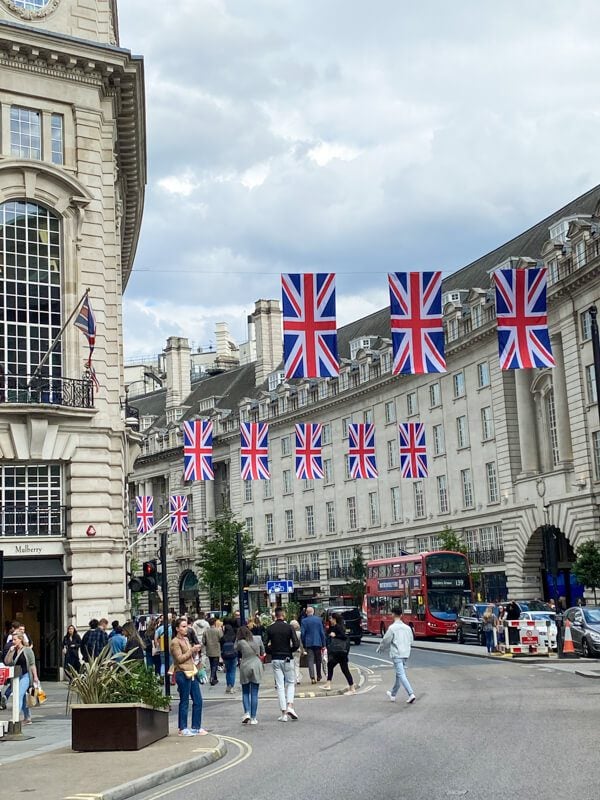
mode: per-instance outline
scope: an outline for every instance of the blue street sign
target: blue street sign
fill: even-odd
[[[294,590],[294,586],[293,581],[289,580],[282,580],[278,581],[267,581],[266,589],[269,594],[275,594],[292,593]]]

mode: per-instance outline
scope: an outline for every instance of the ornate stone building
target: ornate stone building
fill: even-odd
[[[126,472],[133,460],[123,410],[122,295],[132,268],[141,221],[146,174],[143,61],[119,46],[116,0],[0,0],[0,252],[0,547],[5,553],[4,619],[22,618],[34,641],[43,674],[56,674],[61,661],[60,642],[68,622],[84,628],[91,616],[123,617],[126,607]],[[96,392],[84,367],[88,351],[86,337],[70,322],[62,329],[88,288],[98,327],[93,361],[100,386]],[[56,339],[56,345],[42,367],[43,358]]]
[[[265,602],[264,588],[267,578],[293,578],[301,599],[345,594],[354,547],[361,547],[366,558],[434,549],[440,530],[448,526],[465,539],[473,564],[483,572],[482,592],[488,599],[550,595],[542,550],[541,526],[548,522],[558,527],[559,593],[573,602],[582,588],[572,584],[571,569],[575,548],[584,540],[598,537],[598,490],[600,478],[600,428],[593,362],[589,308],[600,295],[600,187],[596,187],[518,236],[447,278],[443,285],[447,373],[393,377],[388,308],[339,329],[338,342],[342,363],[339,379],[284,382],[273,330],[281,325],[272,312],[269,337],[256,336],[258,363],[186,386],[177,378],[174,386],[136,401],[147,426],[145,452],[135,465],[136,492],[142,485],[150,495],[149,473],[165,490],[191,493],[192,501],[192,532],[184,544],[174,540],[173,548],[185,547],[185,571],[192,574],[196,544],[212,514],[225,502],[244,520],[260,550],[259,568],[251,592],[253,606]],[[494,293],[490,273],[498,267],[528,267],[543,263],[549,268],[549,324],[556,365],[555,369],[506,371],[499,369]],[[215,481],[183,486],[179,419],[211,415],[215,424]],[[239,421],[269,421],[271,481],[243,482],[239,475]],[[323,423],[324,481],[296,481],[294,466],[294,424],[301,421]],[[400,477],[396,424],[401,421],[425,422],[430,472],[426,480],[405,480]],[[346,465],[348,422],[375,422],[378,480],[351,480]],[[181,582],[182,570],[173,563],[173,576]],[[181,607],[190,599],[180,594]],[[186,343],[176,345],[185,354]]]

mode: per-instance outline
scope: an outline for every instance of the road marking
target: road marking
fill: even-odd
[[[363,654],[356,653],[352,653],[353,657],[365,658],[371,660],[379,661],[388,665],[392,666],[393,664],[394,663],[389,660]]]

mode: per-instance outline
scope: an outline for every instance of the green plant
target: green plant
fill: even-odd
[[[286,613],[286,618],[288,622],[294,619],[299,620],[301,611],[301,605],[297,602],[293,600],[289,600],[286,606],[284,606]]]
[[[572,569],[577,581],[585,587],[592,589],[594,594],[594,603],[597,604],[596,591],[600,586],[600,551],[595,543],[592,540],[582,543],[577,549],[576,555],[577,557]]]
[[[82,704],[98,704],[134,702],[144,703],[154,708],[167,708],[170,700],[163,695],[161,680],[144,663],[132,658],[131,654],[110,655],[110,646],[106,646],[99,655],[83,663],[78,672],[71,666],[67,666],[66,673],[70,680],[70,691],[75,693]]]
[[[357,606],[362,607],[364,597],[366,588],[366,581],[367,571],[362,549],[360,546],[355,546],[353,557],[350,563],[351,572],[353,579],[348,585],[349,590],[352,595],[354,602]]]

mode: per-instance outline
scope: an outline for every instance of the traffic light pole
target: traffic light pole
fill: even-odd
[[[236,534],[238,566],[238,597],[240,616],[240,625],[246,625],[245,614],[244,591],[244,556],[243,549],[242,534],[239,529]]]
[[[163,637],[164,687],[165,695],[169,697],[171,688],[170,684],[169,665],[169,613],[168,590],[167,561],[167,538],[168,530],[164,529],[160,535],[161,586],[163,612]]]

